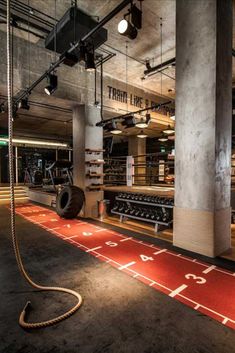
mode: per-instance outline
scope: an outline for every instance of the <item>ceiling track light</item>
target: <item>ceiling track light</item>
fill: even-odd
[[[138,34],[138,30],[136,29],[141,29],[142,27],[142,11],[135,6],[137,5],[131,4],[131,8],[129,9],[127,14],[125,14],[123,19],[119,22],[118,27],[118,32],[122,35],[126,36],[130,39],[132,39],[132,40],[136,38]],[[125,18],[128,17],[128,20]]]
[[[28,98],[23,98],[25,99],[21,99],[18,103],[18,108],[21,109],[29,110],[30,108],[28,101]]]
[[[129,128],[137,126],[136,125],[136,120],[134,116],[129,116],[127,117],[126,117],[122,123],[122,126],[125,126],[125,128]]]
[[[142,116],[140,120],[140,121],[136,123],[136,127],[143,128],[149,127],[148,126],[151,120],[151,118],[150,114],[147,113],[146,115],[146,119],[145,120]]]
[[[47,95],[51,95],[56,91],[58,83],[58,77],[54,74],[49,74],[47,77],[49,84],[49,85],[44,88],[44,90]]]
[[[117,127],[117,122],[113,121],[109,123],[108,123],[104,126],[104,130],[111,133],[115,135],[117,135],[123,132]]]
[[[0,106],[0,113],[3,113],[1,114],[5,113],[5,107],[3,102]]]
[[[122,35],[126,36],[130,39],[132,39],[132,40],[136,38],[138,33],[137,29],[127,20],[125,19],[123,19],[119,22],[118,27],[118,32]]]
[[[94,55],[94,51],[89,51],[91,52],[86,52],[85,55],[85,67],[86,71],[90,72],[95,71],[96,68],[95,63]]]
[[[170,127],[172,126],[168,125],[167,129],[163,130],[163,134],[164,133],[168,135],[172,134],[176,131],[172,128]]]
[[[136,136],[139,138],[143,138],[141,139],[147,138],[147,133],[146,135],[142,129],[141,132]]]

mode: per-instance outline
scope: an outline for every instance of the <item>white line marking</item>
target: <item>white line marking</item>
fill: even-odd
[[[152,253],[155,255],[158,255],[159,254],[167,251],[167,249],[163,249],[161,250],[160,250],[156,252]]]
[[[99,232],[107,230],[105,228],[101,228],[97,230],[95,230],[95,232]]]
[[[79,236],[77,234],[69,237],[65,237],[64,239],[69,239]]]
[[[130,238],[125,238],[120,240],[120,242],[124,242],[132,239],[132,237],[128,237]]]
[[[197,304],[194,308],[196,311],[200,306],[200,304]]]
[[[96,247],[91,249],[86,250],[86,252],[89,252],[100,249],[101,248],[103,247],[101,246]]]
[[[112,260],[107,260],[106,263],[108,263]],[[102,255],[101,254],[101,256],[102,256]]]
[[[206,274],[210,272],[217,267],[213,265],[209,267],[203,271],[201,272],[205,274]]]
[[[182,285],[170,293],[169,296],[173,298],[174,297],[180,293],[181,292],[188,287],[188,286],[184,284]]]
[[[229,319],[227,318],[226,318],[222,321],[222,325],[223,323],[225,325]]]
[[[120,270],[127,268],[130,266],[134,265],[136,262],[134,261],[131,262],[118,268]]]
[[[181,254],[176,255],[179,257],[181,257]]]
[[[135,274],[134,276],[133,274],[133,278],[135,278],[139,276],[139,274]]]
[[[193,262],[196,262],[197,260],[198,259],[193,259]]]
[[[150,282],[149,286],[152,286],[157,283],[155,281],[151,283]]]

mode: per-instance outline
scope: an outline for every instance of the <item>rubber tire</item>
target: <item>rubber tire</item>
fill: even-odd
[[[81,210],[83,206],[85,200],[85,196],[83,190],[78,187],[74,186],[65,186],[57,196],[56,201],[56,211],[59,216],[63,218],[70,219],[75,218]]]

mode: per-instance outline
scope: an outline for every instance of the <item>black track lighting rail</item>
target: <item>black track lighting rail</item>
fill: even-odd
[[[51,64],[50,68],[43,73],[33,84],[18,95],[14,100],[15,106],[22,99],[30,95],[34,88],[40,84],[47,76],[55,71],[55,69],[59,67],[63,62],[67,53],[71,53],[80,46],[81,42],[84,43],[101,28],[106,24],[117,14],[129,4],[130,4],[132,0],[124,0],[117,6],[105,17],[89,32],[80,40],[73,44],[69,50],[65,53],[63,53],[57,61]]]
[[[141,112],[150,111],[154,109],[160,109],[160,108],[170,104],[172,103],[172,101],[168,101],[164,103],[156,104],[152,105],[146,108],[141,109],[137,111],[126,113],[128,114],[120,115],[115,117],[100,121],[101,122],[96,123],[96,126],[102,127],[106,125],[106,124],[111,122],[115,122],[119,121],[124,120],[130,116],[137,114],[140,114]]]
[[[171,66],[175,65],[176,61],[176,58],[172,58],[156,66],[152,67],[148,67],[147,70],[144,71],[144,77],[141,79],[145,79],[145,77],[148,77],[164,70]]]

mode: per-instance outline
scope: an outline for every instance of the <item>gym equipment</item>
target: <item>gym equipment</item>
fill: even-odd
[[[7,71],[7,89],[8,111],[8,127],[9,143],[8,147],[9,151],[9,164],[10,186],[10,204],[11,212],[10,210],[11,220],[11,234],[15,256],[20,271],[27,282],[33,287],[40,290],[45,291],[53,291],[64,292],[69,294],[77,298],[77,303],[70,309],[63,314],[59,316],[49,320],[41,322],[31,323],[27,323],[25,320],[26,315],[28,312],[31,305],[29,301],[26,304],[23,310],[20,315],[19,322],[20,326],[26,329],[42,328],[51,325],[58,323],[63,320],[67,318],[73,314],[78,310],[82,303],[82,298],[80,294],[73,290],[60,287],[45,286],[35,283],[27,273],[24,267],[21,256],[19,248],[18,240],[16,232],[15,223],[15,206],[14,183],[14,170],[13,149],[13,145],[12,141],[13,137],[13,110],[12,87],[12,70],[11,35],[10,27],[11,19],[11,4],[10,0],[7,0]]]
[[[56,201],[56,211],[59,216],[64,218],[71,219],[76,217],[77,215],[81,210],[85,200],[85,196],[83,191],[79,188],[75,186],[65,186],[58,195]]]
[[[123,192],[118,194],[115,198],[114,204],[111,210],[111,213],[116,214],[120,216],[120,221],[122,221],[126,218],[131,218],[141,220],[147,222],[155,223],[155,231],[158,232],[158,225],[170,227],[173,222],[173,214],[172,210],[174,205],[174,199],[165,197],[157,196],[149,194],[133,193],[127,193]]]
[[[49,175],[50,179],[44,179],[43,182],[43,187],[46,191],[51,192],[55,192],[57,193],[60,188],[64,185],[72,185],[73,183],[72,168],[72,162],[71,162],[67,160],[57,160],[46,166],[46,171]],[[62,176],[56,176],[57,173],[61,175]]]

